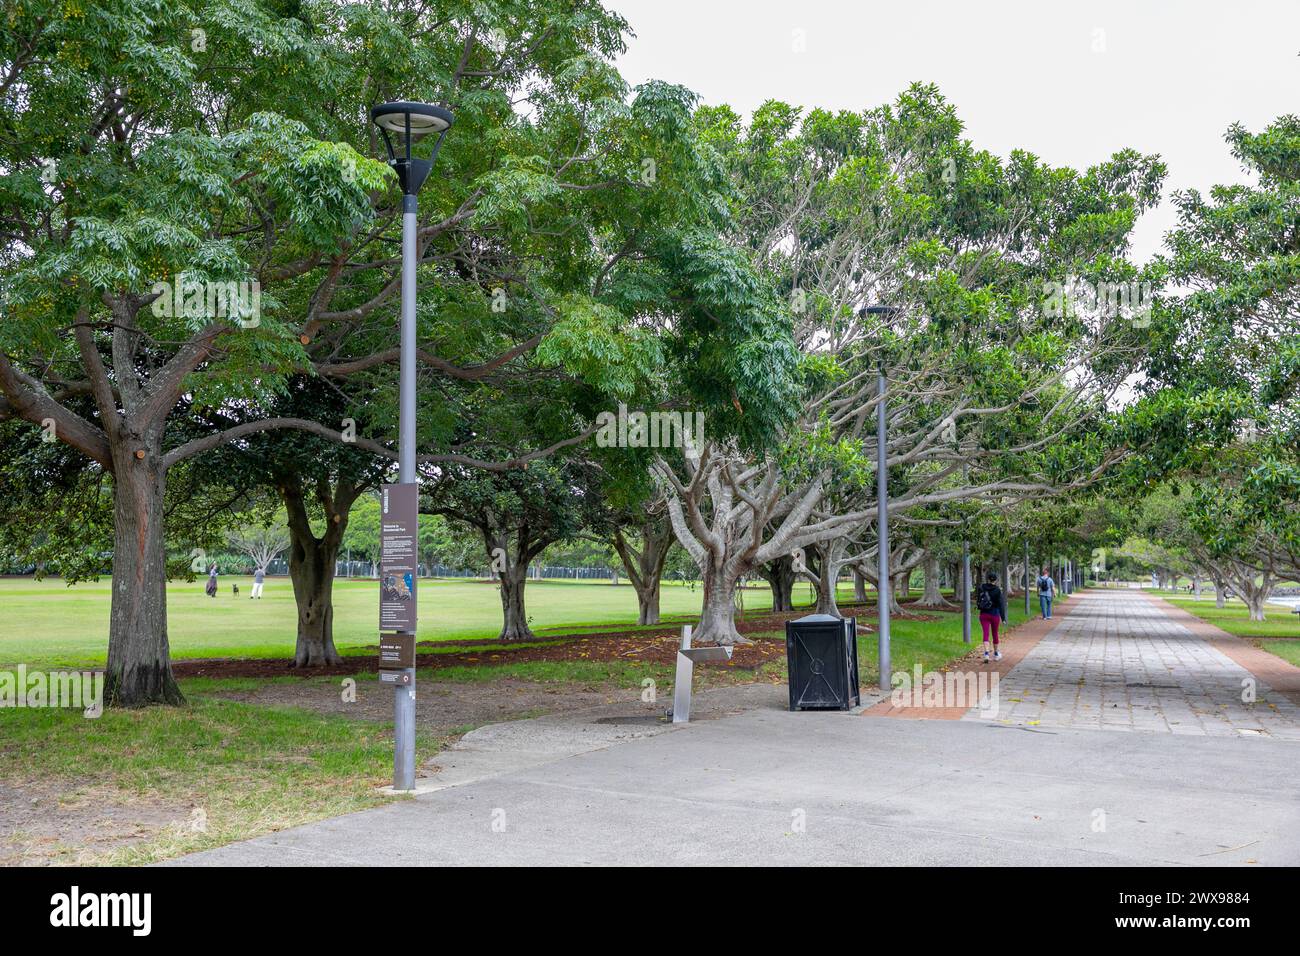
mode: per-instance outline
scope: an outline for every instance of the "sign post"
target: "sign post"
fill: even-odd
[[[417,623],[418,540],[418,485],[414,483],[384,484],[381,497],[380,600],[380,682],[394,686],[395,748],[393,789],[412,790],[415,785],[415,639]]]

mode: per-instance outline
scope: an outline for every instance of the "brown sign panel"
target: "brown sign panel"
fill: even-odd
[[[381,635],[379,641],[379,668],[384,669],[401,669],[415,666],[415,635],[407,633]]]
[[[383,485],[381,491],[381,523],[380,578],[381,589],[379,630],[415,633],[417,624],[416,595],[418,568],[418,487],[415,483]]]

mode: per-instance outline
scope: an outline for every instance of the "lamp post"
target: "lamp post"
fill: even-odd
[[[887,379],[883,356],[878,365],[877,435],[878,556],[877,579],[878,607],[878,659],[881,692],[888,694],[892,687],[890,620],[889,606],[893,584],[889,569],[890,557],[888,510],[887,439]],[[863,315],[880,316],[887,322],[901,310],[894,307],[878,305],[864,308]]]
[[[417,217],[418,209],[417,194],[430,172],[444,138],[453,121],[453,113],[438,106],[412,102],[390,102],[371,108],[370,118],[382,133],[390,164],[397,174],[403,193],[402,254],[399,380],[399,483],[416,485],[416,272],[418,261]],[[407,681],[394,686],[395,743],[393,789],[410,791],[415,788],[415,667],[405,667]],[[428,159],[415,158],[411,150],[416,141],[434,132],[438,136]]]
[[[1028,539],[1025,539],[1023,552],[1024,562],[1024,612],[1027,620],[1029,618],[1030,612],[1030,590],[1029,585],[1031,580],[1030,559],[1030,552]]]

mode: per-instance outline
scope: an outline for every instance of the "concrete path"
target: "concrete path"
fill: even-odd
[[[173,861],[182,865],[865,864],[967,865],[972,864],[1300,864],[1300,744],[1275,740],[1029,729],[958,721],[920,721],[762,710],[698,724],[510,773]]]
[[[790,713],[780,709],[780,695],[759,691],[746,712],[643,733],[610,728],[588,734],[556,726],[553,717],[482,729],[466,751],[447,755],[450,787],[381,807],[171,861],[177,865],[744,864],[1056,864],[1300,865],[1300,742],[1281,732],[1244,736],[1235,731],[1247,718],[1228,702],[1229,717],[1196,714],[1198,702],[1240,687],[1234,661],[1177,633],[1146,598],[1088,596],[1011,669],[1026,689],[1038,687],[1055,724],[982,720],[908,720],[835,713]],[[1157,706],[1165,727],[1132,725],[1128,734],[1109,733],[1106,720],[1084,727],[1078,689],[1097,678],[1099,704],[1122,692],[1131,707]],[[1224,720],[1232,734],[1178,733],[1184,703],[1203,729]],[[1175,677],[1194,681],[1175,695]],[[1268,730],[1263,714],[1253,713],[1254,726]]]
[[[1137,592],[1100,590],[1082,593],[1070,611],[999,681],[997,713],[967,712],[965,720],[991,719],[1015,724],[1220,736],[1267,736],[1300,742],[1300,707],[1231,656],[1244,657],[1230,645],[1253,651],[1246,643],[1222,634],[1219,646],[1187,625],[1186,617],[1164,601]]]

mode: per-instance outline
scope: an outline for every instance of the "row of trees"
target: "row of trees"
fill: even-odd
[[[886,107],[834,113],[771,101],[748,120],[661,81],[629,89],[613,67],[627,24],[592,0],[506,0],[476,5],[306,5],[109,1],[75,17],[55,3],[16,7],[0,43],[0,230],[4,230],[0,398],[4,549],[53,561],[73,580],[111,552],[114,581],[106,694],[116,704],[180,701],[168,658],[164,581],[250,511],[284,511],[298,616],[297,665],[333,663],[331,579],[356,505],[393,473],[400,196],[365,117],[372,102],[401,98],[446,103],[458,117],[421,199],[418,329],[421,511],[472,532],[501,579],[504,639],[527,638],[526,569],[548,546],[587,539],[615,549],[638,596],[642,623],[657,622],[659,586],[675,541],[698,569],[704,597],[698,639],[733,643],[738,582],[765,577],[781,610],[798,578],[814,585],[819,609],[836,614],[835,584],[846,569],[885,595],[921,567],[932,604],[963,540],[991,564],[1028,541],[1036,555],[1088,552],[1082,501],[1102,488],[1133,493],[1210,459],[1242,417],[1243,381],[1257,403],[1275,396],[1251,373],[1205,397],[1214,357],[1185,361],[1208,313],[1232,336],[1243,293],[1222,288],[1236,271],[1209,259],[1215,236],[1186,225],[1171,258],[1139,269],[1127,256],[1133,223],[1158,200],[1165,169],[1157,158],[1126,150],[1086,171],[1050,167],[1024,151],[1001,159],[969,143],[954,110],[933,87],[915,85]],[[602,413],[622,407],[702,416],[698,438],[597,440]],[[877,581],[875,427],[884,404],[893,528],[886,581]],[[1261,190],[1294,187],[1289,120],[1260,138]],[[1233,515],[1258,523],[1295,475],[1280,467],[1243,486]],[[255,283],[259,313],[187,303],[186,289]],[[1205,280],[1205,297],[1060,296],[1061,288],[1159,289]],[[1276,199],[1274,235],[1251,236],[1249,254],[1294,242],[1293,194]],[[1235,226],[1188,198],[1225,237],[1254,229],[1255,206]],[[1277,372],[1294,386],[1294,355]]]

